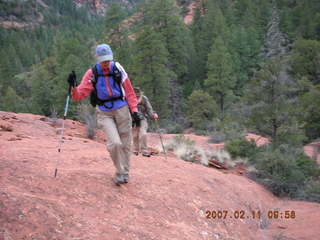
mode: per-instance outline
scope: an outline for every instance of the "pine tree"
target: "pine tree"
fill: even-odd
[[[234,25],[232,28],[232,34],[230,47],[233,61],[235,69],[237,81],[236,79],[235,95],[242,96],[244,87],[247,85],[249,79],[252,75],[254,69],[258,64],[261,61],[259,55],[261,46],[261,42],[258,39],[258,35],[253,28],[245,28],[241,26]]]
[[[293,53],[291,58],[292,72],[294,76],[298,78],[304,76],[308,78],[313,84],[320,84],[320,68],[319,70],[320,62],[320,41],[314,40],[306,40],[302,39],[295,42]]]
[[[230,54],[223,40],[219,36],[214,42],[208,57],[208,62],[207,66],[208,70],[208,76],[205,81],[205,85],[210,93],[215,99],[219,106],[221,116],[223,119],[226,106],[226,100],[229,95],[233,95],[232,91],[235,86],[235,77],[233,69],[233,62]]]
[[[123,10],[119,4],[111,4],[106,14],[105,22],[106,42],[112,47],[115,58],[120,62],[123,63],[127,60],[130,55],[130,51],[128,52],[131,46],[129,42],[128,33],[128,27],[123,21],[128,14]]]
[[[51,110],[54,106],[54,103],[59,101],[59,93],[67,87],[62,88],[58,86],[54,80],[57,76],[57,65],[55,60],[56,59],[52,57],[47,59],[43,62],[37,65],[33,65],[31,71],[23,73],[17,75],[12,78],[12,88],[17,96],[18,103],[22,103],[23,104],[18,104],[18,108],[19,112],[29,112],[37,114],[46,115],[51,115]]]
[[[155,110],[164,118],[168,117],[169,111],[168,112],[169,100],[169,89],[170,87],[168,83],[169,79],[174,78],[175,74],[167,67],[168,61],[168,53],[162,40],[162,36],[151,27],[153,26],[145,26],[144,30],[138,35],[136,42],[136,52],[131,66],[132,80],[135,86],[140,86],[150,100]]]
[[[309,91],[302,95],[300,100],[301,102],[301,112],[304,113],[300,115],[300,120],[303,124],[305,129],[306,135],[309,139],[310,140],[314,140],[319,138],[320,136],[320,84],[316,86],[313,86]]]
[[[164,44],[167,49],[169,53],[169,57],[170,65],[171,70],[177,74],[180,83],[185,80],[185,76],[188,72],[188,68],[191,64],[190,63],[190,54],[194,54],[194,49],[191,38],[191,33],[179,15],[179,9],[176,5],[175,1],[171,0],[163,0],[161,1],[151,1],[146,10],[144,16],[144,22],[153,26],[163,37]]]
[[[281,142],[301,143],[303,135],[298,128],[297,115],[298,106],[296,91],[297,93],[297,87],[296,83],[289,79],[282,77],[283,66],[280,60],[273,60],[266,63],[259,72],[257,72],[253,80],[250,82],[247,94],[248,103],[251,107],[251,111],[249,119],[249,125],[257,130],[261,134],[270,137],[272,141],[275,145]]]
[[[193,59],[193,63],[191,68],[191,72],[195,74],[192,75],[201,87],[203,84],[203,82],[206,77],[206,64],[208,52],[205,48],[206,39],[203,36],[205,32],[206,31],[207,31],[206,27],[204,23],[204,10],[203,6],[202,6],[199,1],[198,6],[195,10],[195,13],[191,27],[192,34],[193,38],[192,37],[193,41],[195,52]]]
[[[197,73],[196,75],[200,80],[202,86],[207,76],[207,64],[209,52],[215,39],[219,37],[228,45],[230,40],[230,32],[225,19],[221,10],[216,2],[212,1],[208,1],[204,4],[201,4],[197,10],[196,8],[196,13],[194,21],[192,26],[192,30],[194,38],[194,44],[196,52],[196,60],[193,64],[197,67],[193,70]]]
[[[3,101],[2,106],[3,104],[3,109],[4,111],[15,112],[20,112],[22,108],[23,100],[18,96],[13,88],[9,87],[8,87],[6,92],[2,99]]]
[[[176,5],[175,1],[171,0],[163,0],[161,1],[150,1],[147,5],[143,18],[143,23],[153,26],[156,32],[160,33],[162,41],[169,54],[167,66],[176,76],[169,79],[170,98],[171,108],[171,120],[180,122],[183,118],[182,115],[181,100],[183,97],[183,86],[190,86],[194,80],[189,75],[191,67],[194,63],[190,60],[194,53],[194,49],[189,29],[187,27],[179,14],[179,9]]]
[[[194,128],[203,130],[207,128],[208,123],[212,121],[213,117],[217,115],[218,108],[216,103],[212,97],[206,92],[202,90],[196,90],[189,96],[188,101],[188,110],[186,114],[189,122],[191,123]]]

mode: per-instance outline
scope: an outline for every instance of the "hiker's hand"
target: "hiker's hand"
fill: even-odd
[[[138,113],[139,112],[133,112],[132,116],[133,124],[132,122],[133,127],[140,127],[141,123],[141,119]]]
[[[70,88],[73,87],[77,86],[76,85],[76,75],[74,71],[73,71],[69,74],[68,81]]]
[[[157,113],[155,113],[150,117],[155,120],[159,118],[158,117]]]

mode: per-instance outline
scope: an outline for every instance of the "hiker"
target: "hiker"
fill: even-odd
[[[147,146],[147,133],[148,125],[147,118],[156,119],[158,119],[158,115],[154,112],[152,107],[148,99],[143,93],[139,87],[135,87],[134,90],[137,97],[138,103],[138,109],[141,120],[140,126],[135,127],[134,126],[132,130],[133,132],[133,145],[134,149],[133,151],[135,155],[138,155],[140,151],[141,152],[143,156],[149,157],[152,155],[151,154]]]
[[[98,125],[103,128],[107,137],[107,148],[113,161],[116,171],[113,181],[118,185],[128,183],[129,179],[129,175],[132,133],[132,120],[136,126],[140,126],[140,119],[138,115],[137,103],[137,99],[129,78],[123,67],[117,62],[113,62],[113,54],[109,45],[105,44],[101,44],[96,47],[96,56],[97,62],[94,67],[85,73],[79,86],[72,85],[72,98],[78,102],[90,95],[91,104],[96,107]]]

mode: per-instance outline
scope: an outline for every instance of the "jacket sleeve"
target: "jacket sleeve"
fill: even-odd
[[[91,80],[92,80],[94,76],[93,75],[92,69],[89,69],[84,75],[80,84],[80,85],[74,88],[73,89],[72,94],[72,98],[77,101],[79,101],[89,96],[93,89],[93,86]]]
[[[117,68],[121,71],[122,75],[122,86],[124,91],[124,95],[128,103],[131,112],[138,112],[137,104],[138,104],[137,98],[133,88],[130,80],[126,72],[122,66],[117,62],[116,63]]]
[[[135,94],[134,90],[131,84],[131,82],[129,78],[128,78],[124,81],[123,86],[123,87],[125,91],[125,95],[128,102],[128,104],[130,108],[131,112],[138,112],[137,105],[137,98]]]
[[[143,103],[146,110],[147,115],[150,117],[152,117],[154,113],[154,111],[150,102],[146,96],[143,96]]]

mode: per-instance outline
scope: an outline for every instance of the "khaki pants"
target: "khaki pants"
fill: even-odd
[[[148,125],[147,120],[143,119],[145,120],[141,120],[141,126],[139,127],[134,127],[132,131],[133,131],[133,142],[134,152],[136,152],[149,153],[149,151],[147,145],[147,133]]]
[[[97,118],[98,126],[100,126],[104,129],[107,139],[107,149],[109,152],[113,161],[113,163],[116,168],[116,174],[121,175],[129,173],[130,163],[131,146],[132,136],[132,121],[128,106],[127,105],[123,107],[116,110],[108,111],[97,111]]]

